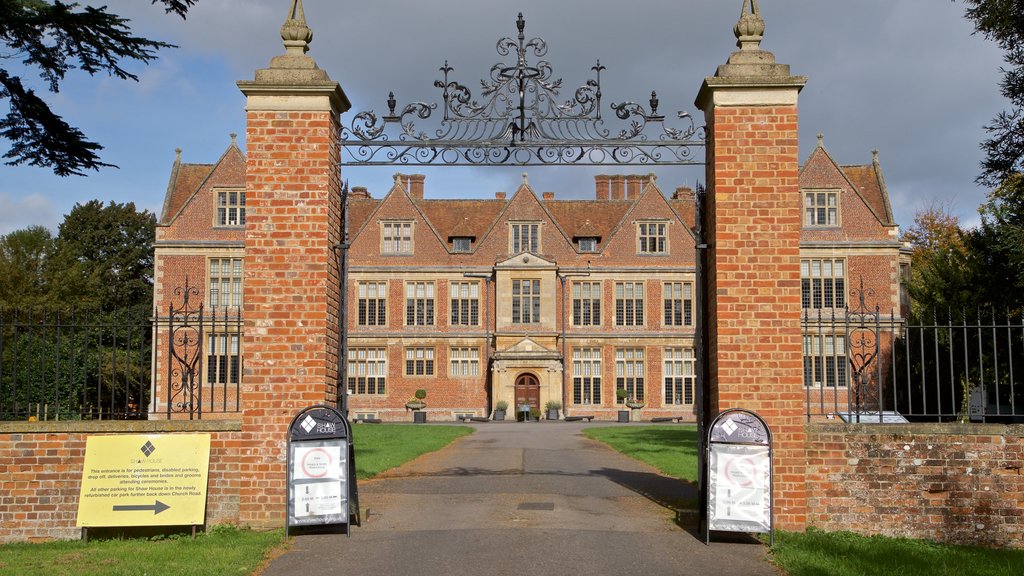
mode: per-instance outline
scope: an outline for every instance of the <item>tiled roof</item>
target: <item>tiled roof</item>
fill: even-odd
[[[464,200],[443,199],[439,200],[415,200],[416,205],[423,213],[437,232],[443,242],[454,236],[469,237],[480,239],[484,237],[506,204],[506,200]]]
[[[610,238],[613,231],[636,200],[549,200],[543,202],[544,206],[569,238],[590,237],[600,238],[602,244]]]
[[[839,166],[883,224],[893,224],[893,218],[886,197],[882,182],[875,165],[869,165]]]
[[[369,217],[380,204],[382,200],[370,198],[350,198],[348,205],[348,227],[350,237],[353,237],[366,223]]]
[[[214,164],[177,164],[172,172],[172,180],[169,184],[159,224],[169,224],[188,200],[197,190],[213,169]]]

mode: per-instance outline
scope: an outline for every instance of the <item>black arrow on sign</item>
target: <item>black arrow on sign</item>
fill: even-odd
[[[156,500],[154,505],[115,505],[112,507],[112,511],[147,511],[152,510],[155,515],[169,509],[169,506],[157,500]]]

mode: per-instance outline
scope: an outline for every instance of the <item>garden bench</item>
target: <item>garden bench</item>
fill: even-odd
[[[594,419],[594,415],[587,415],[583,416],[567,416],[563,418],[567,422],[574,422],[584,420],[584,419],[590,422]]]
[[[674,421],[678,423],[682,421],[683,417],[657,417],[650,420],[653,423],[659,423],[670,422]]]

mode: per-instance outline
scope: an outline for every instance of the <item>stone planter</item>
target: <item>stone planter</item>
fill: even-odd
[[[492,420],[497,421],[504,421],[506,414],[506,410],[494,410],[492,413]]]
[[[557,409],[549,409],[547,412],[547,419],[550,420],[559,420],[559,410]]]

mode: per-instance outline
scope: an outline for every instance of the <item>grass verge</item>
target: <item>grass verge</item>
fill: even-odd
[[[283,530],[261,532],[217,526],[193,539],[188,536],[164,537],[158,540],[136,539],[91,541],[87,543],[79,541],[63,541],[38,544],[8,544],[0,547],[0,576],[53,576],[57,574],[72,574],[76,576],[242,576],[250,574],[283,543]]]
[[[361,424],[353,426],[353,438],[355,445],[356,456],[357,478],[362,479],[370,478],[384,471],[398,466],[423,454],[435,451],[447,445],[459,437],[470,434],[474,429],[467,426],[446,426],[399,424]]]
[[[991,576],[1018,576],[1024,572],[1024,550],[998,550],[975,547],[945,545],[922,540],[876,536],[867,537],[845,532],[822,532],[812,528],[805,533],[776,532],[775,545],[771,550],[772,560],[790,576]]]
[[[697,432],[695,426],[646,426],[585,428],[583,433],[590,438],[607,444],[617,451],[653,466],[666,475],[696,483],[697,479]]]

